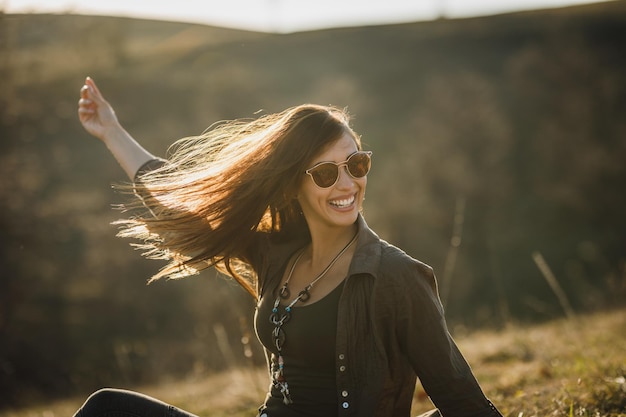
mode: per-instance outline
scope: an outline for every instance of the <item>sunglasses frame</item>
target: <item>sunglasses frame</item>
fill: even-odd
[[[327,189],[332,187],[338,182],[340,175],[340,168],[344,166],[346,167],[346,171],[351,177],[355,179],[359,179],[365,177],[369,172],[371,168],[371,161],[372,151],[365,151],[359,150],[350,155],[344,162],[337,163],[330,161],[319,162],[304,172],[309,175],[313,182],[316,186],[322,189]],[[331,185],[324,187],[320,186],[315,180],[312,171],[321,166],[327,164],[331,164],[337,166],[337,175],[334,181]],[[348,163],[352,157],[359,154],[366,154],[369,159],[369,166],[366,174],[360,177],[357,177],[353,175],[348,167]]]

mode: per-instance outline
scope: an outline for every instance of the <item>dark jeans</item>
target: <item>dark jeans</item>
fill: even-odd
[[[115,389],[102,389],[91,395],[83,405],[76,413],[73,417],[198,417],[194,415],[158,400],[142,394],[130,391]],[[433,410],[417,417],[442,417],[438,410]]]
[[[73,417],[195,417],[197,416],[160,401],[142,394],[130,391],[114,389],[102,389],[92,394],[83,405],[76,413]]]

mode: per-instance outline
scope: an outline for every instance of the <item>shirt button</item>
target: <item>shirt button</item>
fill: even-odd
[[[344,360],[345,359],[345,355],[343,354],[339,354],[339,358],[340,360]]]
[[[348,397],[348,392],[344,390],[344,392],[343,390],[341,394],[343,398]]]
[[[343,372],[346,370],[346,367],[342,365],[342,366],[339,367],[339,369],[342,373]]]
[[[349,408],[349,403],[347,402],[343,402],[342,405],[343,408],[345,409]]]

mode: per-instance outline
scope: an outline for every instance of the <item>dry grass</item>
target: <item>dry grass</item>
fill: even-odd
[[[505,416],[626,416],[626,319],[626,311],[622,310],[554,322],[531,327],[512,326],[501,332],[482,332],[458,338],[459,345],[472,365],[485,391]]]
[[[580,317],[574,320],[563,320],[535,326],[511,326],[501,331],[484,331],[467,334],[456,331],[458,343],[471,364],[486,393],[507,417],[552,416],[626,417],[626,309]],[[251,417],[264,395],[266,380],[264,369],[236,370],[199,379],[176,381],[136,389],[203,416]],[[1,417],[53,417],[70,416],[84,399],[72,399],[26,409],[0,412]],[[418,387],[414,403],[414,415],[432,408],[424,392]]]

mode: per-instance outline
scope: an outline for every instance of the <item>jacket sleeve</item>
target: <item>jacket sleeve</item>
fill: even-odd
[[[160,168],[167,163],[167,160],[160,158],[156,158],[148,161],[141,166],[135,174],[133,180],[134,183],[140,182],[141,175],[154,170]]]
[[[397,291],[397,331],[399,344],[432,401],[444,417],[484,417],[501,415],[483,393],[468,364],[449,333],[445,320],[443,307],[439,298],[436,280],[432,268],[418,261],[412,260],[403,272],[402,288]]]

